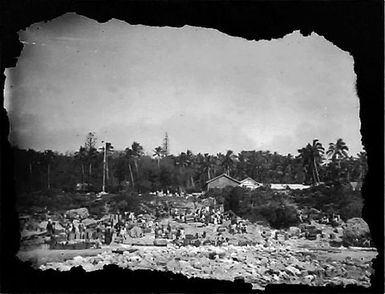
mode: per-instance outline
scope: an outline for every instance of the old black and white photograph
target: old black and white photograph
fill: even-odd
[[[285,284],[319,286],[370,286],[374,260],[378,253],[368,226],[362,215],[364,201],[361,190],[368,171],[367,153],[362,143],[359,99],[356,87],[355,61],[351,53],[340,48],[315,31],[305,36],[298,30],[270,40],[250,40],[226,34],[216,29],[186,25],[179,27],[132,24],[113,18],[102,23],[75,13],[67,13],[49,21],[37,22],[18,32],[23,48],[16,66],[5,70],[4,104],[10,123],[9,139],[14,157],[14,173],[20,236],[19,260],[30,262],[34,269],[67,272],[80,265],[86,272],[94,272],[112,264],[124,269],[172,272],[186,277],[230,281],[242,280],[260,291],[272,284]]]

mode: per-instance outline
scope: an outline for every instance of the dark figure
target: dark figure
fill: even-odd
[[[52,228],[51,229],[52,235],[55,235],[55,222],[52,223]]]
[[[112,232],[110,228],[107,228],[105,231],[105,244],[108,245],[111,243],[112,239]]]
[[[50,219],[49,221],[48,219],[48,222],[46,228],[47,231],[50,236],[52,236],[52,232],[53,226]]]

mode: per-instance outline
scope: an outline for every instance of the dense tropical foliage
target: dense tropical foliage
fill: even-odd
[[[326,152],[321,143],[316,139],[298,150],[298,155],[282,155],[275,152],[250,150],[241,151],[237,154],[230,150],[225,153],[209,154],[195,153],[189,149],[176,155],[165,152],[164,146],[168,146],[168,140],[163,144],[146,153],[140,143],[134,142],[122,151],[112,151],[107,154],[107,166],[106,189],[111,192],[125,190],[135,191],[141,193],[160,190],[176,192],[181,191],[201,191],[204,187],[206,181],[223,173],[238,179],[242,179],[248,176],[261,183],[301,183],[318,185],[322,182],[333,185],[362,180],[367,172],[366,153],[362,152],[354,156],[349,156],[348,148],[342,139],[338,139],[336,143],[330,143],[329,148]],[[53,188],[69,191],[74,190],[78,183],[91,183],[97,192],[101,190],[103,174],[103,151],[97,150],[97,140],[95,134],[89,132],[83,146],[73,153],[60,154],[51,150],[40,152],[32,150],[24,150],[14,147],[15,163],[15,176],[18,192],[40,191]]]
[[[261,222],[266,223],[275,228],[285,228],[299,224],[298,211],[308,212],[309,210],[318,211],[328,215],[337,214],[345,221],[354,217],[361,217],[363,202],[360,191],[352,191],[348,185],[331,186],[319,185],[306,190],[293,190],[286,193],[282,193],[272,190],[267,187],[262,187],[254,190],[250,190],[239,187],[228,187],[224,189],[212,189],[205,195],[215,198],[218,203],[223,203],[226,211],[230,210],[240,216],[253,222]]]

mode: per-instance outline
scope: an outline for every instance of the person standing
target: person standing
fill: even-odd
[[[112,239],[112,233],[110,225],[109,227],[108,225],[105,231],[105,244],[108,245],[111,243]]]
[[[65,227],[66,238],[68,242],[69,241],[69,237],[71,230],[71,225],[69,224],[68,223]]]
[[[85,239],[84,229],[83,224],[81,221],[79,224],[79,238],[81,239]]]
[[[75,231],[75,239],[80,239],[80,236],[79,223],[75,223],[75,227],[74,225]]]
[[[51,235],[52,237],[52,226],[53,228],[52,224],[51,219],[48,219],[48,222],[46,226],[46,229],[50,237]]]
[[[72,222],[70,226],[69,241],[73,241],[75,238],[75,227],[73,223]]]
[[[56,225],[54,221],[52,224],[52,229],[51,230],[52,236],[55,236],[55,231],[56,233],[55,229],[55,225]]]
[[[123,242],[126,240],[126,236],[127,230],[126,232],[126,227],[123,225],[120,230],[120,234]]]
[[[86,227],[85,230],[85,239],[88,241],[92,239],[92,231],[90,227]]]

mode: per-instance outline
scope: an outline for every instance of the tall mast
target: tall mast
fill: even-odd
[[[103,179],[102,192],[105,192],[105,183],[106,177],[105,179],[106,173],[106,149],[107,143],[105,143],[105,145],[103,147]],[[103,140],[102,142],[104,143]]]

